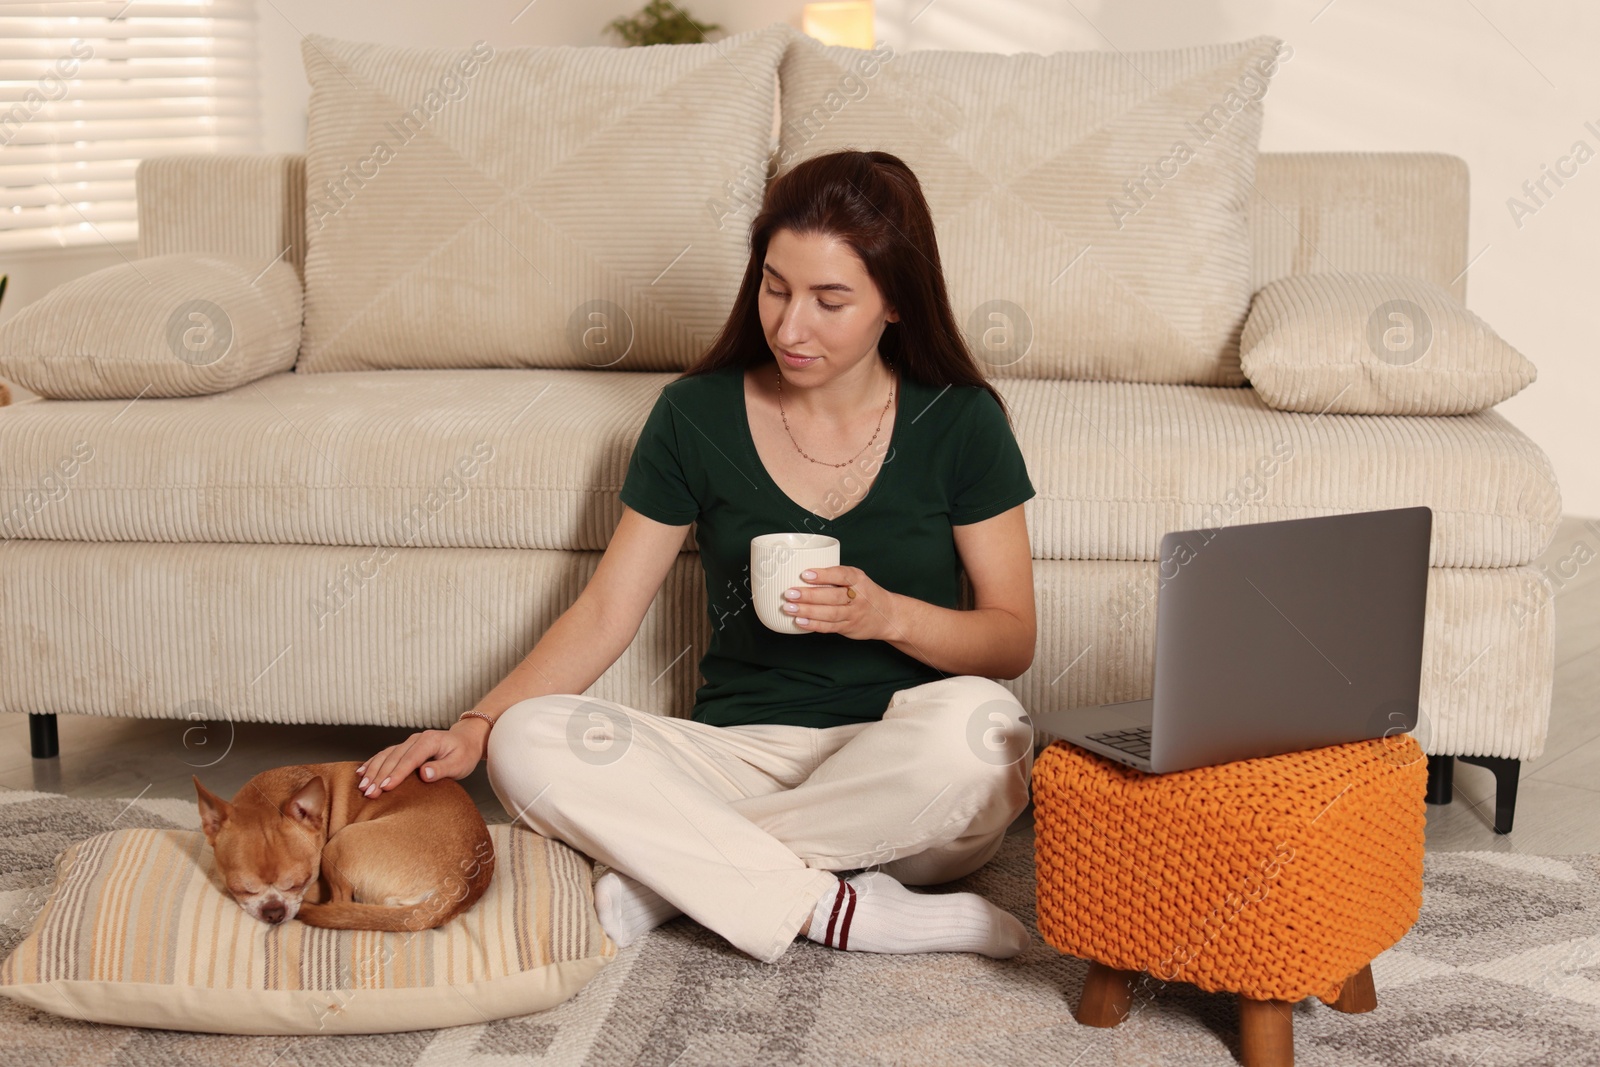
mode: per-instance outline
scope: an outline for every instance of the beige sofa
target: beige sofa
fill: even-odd
[[[622,511],[617,495],[636,434],[670,371],[559,367],[281,372],[215,395],[146,399],[28,400],[0,410],[0,513],[24,520],[0,546],[0,711],[32,716],[35,757],[54,755],[56,714],[170,718],[214,728],[227,721],[445,726],[509,671],[585,585]],[[1425,504],[1434,511],[1419,736],[1432,759],[1434,800],[1448,800],[1449,756],[1479,758],[1510,782],[1497,822],[1509,830],[1517,763],[1542,752],[1553,676],[1553,590],[1531,562],[1552,540],[1561,505],[1549,460],[1496,411],[1440,417],[1299,414],[1266,407],[1251,388],[1013,376],[992,378],[1008,402],[1038,495],[1026,504],[1037,592],[1038,644],[1032,669],[1006,684],[1029,708],[1052,709],[1147,696],[1152,682],[1156,549],[1166,530]],[[1256,164],[1250,218],[1252,289],[1294,272],[1379,271],[1429,278],[1464,299],[1469,177],[1463,160],[1439,154],[1262,154]],[[138,168],[139,257],[203,252],[288,261],[306,277],[306,156],[266,155],[150,158]],[[710,633],[709,606],[692,531],[629,650],[591,687],[591,694],[664,714],[687,714]]]

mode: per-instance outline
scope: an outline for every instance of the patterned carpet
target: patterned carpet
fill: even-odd
[[[547,1013],[455,1029],[362,1037],[237,1037],[93,1025],[37,1012],[0,997],[0,1063],[28,1067],[228,1064],[232,1067],[323,1067],[380,1063],[390,1067],[508,1067],[512,1064],[781,1065],[895,1064],[1224,1065],[1237,1063],[1237,1021],[1232,999],[1177,984],[1161,988],[1115,1031],[1080,1027],[1070,1015],[1087,966],[1038,941],[1019,958],[1002,962],[964,953],[905,956],[842,953],[801,940],[774,966],[754,961],[682,917],[628,947],[573,999]],[[1380,1007],[1369,1015],[1343,1016],[1310,998],[1295,1007],[1297,1064],[1489,1067],[1600,1062],[1600,857],[1520,857],[1505,853],[1432,853],[1427,856],[1423,916],[1407,937],[1373,963]],[[105,830],[133,826],[198,828],[194,803],[176,800],[75,800],[49,794],[0,791],[0,959],[18,942],[40,907],[56,854],[70,842]],[[1031,833],[1013,832],[994,862],[948,889],[975,889],[1031,923],[1033,910]]]

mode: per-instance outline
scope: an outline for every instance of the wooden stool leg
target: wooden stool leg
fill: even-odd
[[[1346,980],[1341,988],[1338,998],[1330,1006],[1339,1011],[1349,1013],[1362,1013],[1374,1010],[1377,1005],[1374,981],[1369,964]]]
[[[1292,1007],[1289,1002],[1277,1000],[1256,1000],[1239,995],[1241,1061],[1245,1067],[1292,1067],[1294,1061]]]
[[[1127,1015],[1131,1004],[1132,980],[1137,972],[1117,970],[1091,961],[1075,1015],[1079,1024],[1104,1028],[1117,1026]]]

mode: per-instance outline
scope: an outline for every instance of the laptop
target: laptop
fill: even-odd
[[[1033,715],[1037,730],[1143,771],[1164,773],[1408,732],[1417,724],[1432,510],[1419,506],[1166,533],[1161,542],[1158,573],[1154,679],[1150,698]]]

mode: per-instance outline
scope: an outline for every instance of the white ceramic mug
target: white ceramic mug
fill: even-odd
[[[781,633],[801,633],[814,632],[798,625],[794,617],[781,609],[789,601],[782,595],[789,588],[805,589],[809,583],[799,577],[802,571],[840,565],[840,541],[833,536],[805,533],[774,533],[755,537],[751,542],[751,591],[758,618],[768,628]]]

